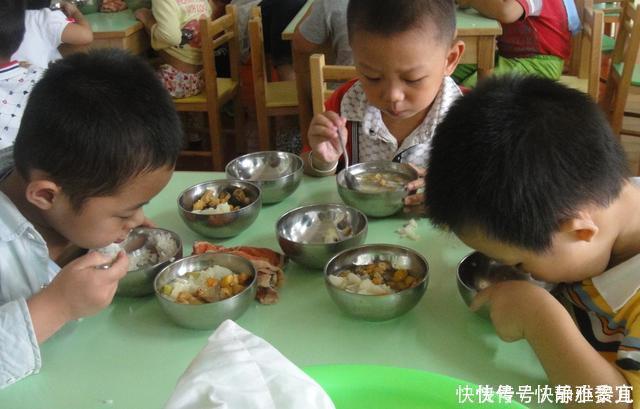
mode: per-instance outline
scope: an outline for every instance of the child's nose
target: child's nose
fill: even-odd
[[[388,100],[392,103],[401,102],[404,98],[404,93],[402,89],[399,85],[395,84],[391,84],[389,88],[386,90],[387,94],[386,96]]]

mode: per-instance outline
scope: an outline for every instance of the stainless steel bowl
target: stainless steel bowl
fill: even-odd
[[[514,267],[500,263],[479,252],[474,251],[462,259],[457,268],[457,284],[459,292],[466,305],[470,306],[473,300],[479,291],[488,287],[498,282],[510,280],[523,280],[531,282],[550,291],[552,291],[557,285],[540,281],[534,279],[527,273],[519,270]],[[489,314],[488,309],[483,307],[477,312],[482,315],[488,318]]]
[[[251,182],[236,180],[214,180],[201,183],[190,187],[179,195],[177,201],[179,214],[187,226],[195,232],[209,238],[227,238],[235,236],[250,226],[258,216],[262,205],[260,189]],[[206,190],[211,190],[217,195],[223,190],[232,190],[236,188],[242,188],[250,199],[251,203],[238,210],[226,213],[207,215],[192,212],[194,203],[204,194]]]
[[[162,270],[156,277],[154,282],[155,294],[162,308],[172,321],[181,326],[194,329],[213,329],[227,319],[235,320],[243,314],[254,300],[257,287],[256,272],[251,262],[244,258],[236,255],[224,253],[204,253],[204,254],[187,257],[173,263]],[[205,269],[216,265],[225,267],[236,273],[248,273],[253,277],[249,285],[242,292],[224,300],[206,304],[193,305],[189,304],[179,304],[162,294],[162,288],[173,280],[188,273]]]
[[[329,259],[341,251],[361,244],[366,239],[368,221],[365,215],[355,208],[340,204],[319,204],[296,208],[282,215],[276,224],[276,232],[279,244],[285,254],[298,263],[311,268],[322,270]]]
[[[176,233],[162,228],[153,228],[139,227],[132,230],[125,241],[116,245],[114,244],[104,249],[97,250],[104,253],[106,249],[115,246],[114,251],[132,249],[127,252],[129,259],[131,268],[134,258],[141,258],[148,254],[157,261],[148,264],[144,264],[139,267],[134,267],[119,281],[116,294],[123,296],[127,296],[138,297],[153,294],[154,290],[153,283],[156,276],[161,270],[172,262],[182,257],[183,253],[182,241]],[[168,237],[175,242],[175,249],[166,251],[162,245],[160,237]]]
[[[349,189],[345,183],[344,168],[336,177],[338,192],[343,201],[347,204],[356,207],[368,216],[377,217],[384,217],[389,216],[399,211],[404,206],[403,199],[408,195],[403,186],[393,191],[380,191],[376,192],[360,189]],[[375,161],[373,162],[364,162],[349,167],[349,171],[355,176],[358,181],[362,180],[363,174],[376,173],[394,173],[399,175],[404,179],[405,184],[418,178],[417,171],[408,164],[384,161]]]
[[[419,301],[426,291],[429,279],[428,263],[425,258],[413,250],[401,246],[381,244],[374,244],[361,246],[343,251],[331,259],[325,267],[325,285],[331,297],[341,310],[354,317],[372,321],[381,321],[395,318],[411,310]],[[333,285],[329,280],[329,276],[338,274],[345,269],[350,268],[354,265],[366,265],[380,261],[388,261],[396,268],[408,269],[409,274],[417,278],[419,283],[417,286],[386,295],[366,295],[348,292]]]
[[[262,194],[262,201],[266,204],[279,202],[294,192],[301,182],[303,170],[303,161],[299,156],[288,152],[272,151],[264,151],[262,152],[250,153],[237,158],[228,163],[225,170],[228,177],[232,179],[238,179],[252,181],[261,188]]]

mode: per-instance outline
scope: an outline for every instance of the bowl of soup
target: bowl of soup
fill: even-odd
[[[405,188],[406,184],[418,178],[417,171],[408,164],[386,161],[363,162],[352,166],[347,169],[343,169],[336,177],[338,193],[345,203],[360,210],[368,216],[375,217],[386,217],[394,214],[403,208],[404,204],[403,200],[408,194]],[[347,171],[353,175],[357,183],[356,187],[348,187],[344,176]]]

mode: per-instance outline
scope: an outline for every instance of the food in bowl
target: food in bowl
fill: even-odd
[[[142,234],[146,234],[146,240],[143,246],[130,252],[127,252],[128,260],[128,271],[137,270],[149,266],[164,262],[175,256],[179,246],[169,232],[156,229],[139,229],[133,232],[137,235]],[[115,258],[120,251],[126,248],[127,240],[122,243],[113,243],[105,247],[97,250],[101,253]]]
[[[252,202],[243,188],[239,188],[234,188],[222,190],[217,196],[214,190],[208,188],[205,192],[193,205],[192,212],[200,214],[221,214],[239,210]]]
[[[393,172],[365,172],[356,176],[356,180],[359,181],[358,190],[365,192],[369,192],[373,193],[393,191],[401,189],[410,181],[404,174]]]
[[[190,272],[181,277],[177,277],[172,281],[163,285],[161,292],[164,296],[174,302],[182,304],[199,304],[215,302],[226,299],[242,292],[252,280],[251,274],[245,272],[235,273],[224,266],[214,265],[203,270]]]
[[[398,268],[394,268],[390,262],[386,261],[378,261],[378,262],[362,265],[354,265],[350,268],[346,269],[335,275],[328,275],[329,282],[335,286],[348,292],[367,295],[382,295],[389,294],[417,286],[420,281],[414,276],[409,274],[408,269]]]

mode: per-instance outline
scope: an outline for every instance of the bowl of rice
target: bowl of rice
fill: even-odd
[[[154,284],[156,296],[162,308],[172,321],[181,326],[193,329],[214,329],[226,319],[235,320],[243,314],[254,300],[257,289],[257,275],[253,263],[235,254],[211,252],[183,258],[165,267],[156,277]]]
[[[177,201],[179,214],[186,225],[196,233],[209,238],[227,238],[235,236],[249,227],[256,219],[262,207],[262,196],[260,188],[248,181],[223,179],[203,182],[188,188],[179,195]]]
[[[172,262],[182,257],[183,251],[181,239],[175,232],[160,228],[155,228],[139,227],[132,230],[123,243],[114,243],[97,251],[115,256],[120,251],[128,248],[128,243],[135,242],[139,243],[133,251],[127,253],[129,264],[129,270],[126,276],[119,281],[116,293],[117,295],[138,297],[153,294],[154,290],[153,283],[156,276],[161,270]]]
[[[370,321],[385,321],[401,316],[413,308],[420,300],[426,291],[429,279],[429,267],[425,258],[414,250],[402,246],[383,244],[371,244],[357,247],[343,251],[332,258],[325,267],[325,285],[332,299],[342,311],[353,317]]]

